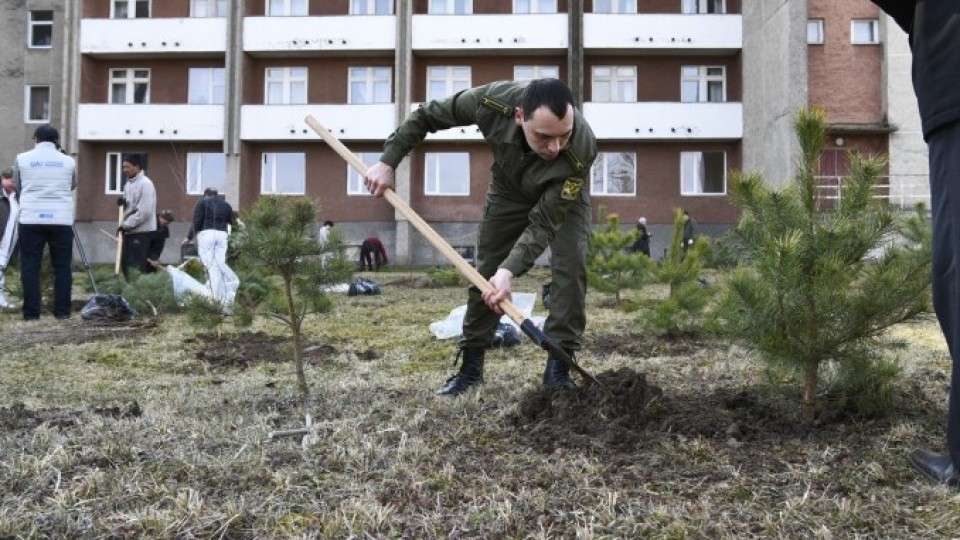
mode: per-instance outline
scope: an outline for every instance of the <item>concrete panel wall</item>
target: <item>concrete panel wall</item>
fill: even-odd
[[[743,7],[744,29],[743,71],[744,121],[743,155],[744,169],[761,171],[770,184],[778,185],[792,177],[797,146],[792,127],[792,118],[797,108],[807,105],[807,53],[806,34],[807,0],[765,0],[756,2],[745,2]]]

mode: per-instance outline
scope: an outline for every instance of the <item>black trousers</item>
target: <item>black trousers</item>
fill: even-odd
[[[70,316],[71,306],[73,229],[71,225],[49,225],[19,224],[19,239],[21,262],[21,282],[23,289],[23,299],[22,314],[24,319],[31,320],[39,318],[41,310],[41,284],[40,273],[44,248],[48,245],[54,274],[54,315],[61,318]]]
[[[947,431],[947,448],[955,466],[960,466],[960,267],[960,184],[960,121],[956,121],[935,131],[928,136],[933,240],[932,283],[934,308],[949,349],[952,361],[952,368]]]
[[[122,270],[125,280],[130,281],[129,270],[132,268],[142,273],[148,273],[150,264],[147,261],[147,255],[153,232],[146,232],[144,233],[134,233],[124,234],[123,238],[121,260]]]

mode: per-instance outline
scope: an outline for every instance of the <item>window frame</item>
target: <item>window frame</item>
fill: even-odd
[[[264,104],[269,105],[304,105],[308,103],[309,79],[309,68],[305,66],[273,66],[264,68]],[[292,69],[302,69],[304,73],[302,78],[303,86],[303,102],[294,103],[291,99],[293,84],[301,81],[299,77],[293,77]],[[279,82],[283,85],[282,90],[283,92],[282,101],[278,103],[270,102],[270,86],[271,82]],[[282,80],[278,81],[271,79],[270,73],[273,70],[282,70],[283,75]]]
[[[591,67],[591,97],[593,102],[604,103],[635,103],[639,102],[639,70],[637,65],[595,65]],[[609,69],[611,73],[609,82],[610,88],[610,95],[603,101],[597,99],[597,69]],[[619,95],[614,96],[615,92],[619,94],[619,82],[627,82],[632,80],[633,95],[633,99],[629,100],[619,99]],[[619,71],[622,69],[630,69],[632,72],[631,79],[619,79]]]
[[[825,42],[825,19],[821,18],[810,18],[807,22],[807,45],[823,45]],[[811,41],[811,25],[815,25],[813,26],[818,36]]]
[[[25,85],[24,90],[24,122],[28,124],[41,123],[49,123],[51,119],[52,103],[53,94],[52,93],[52,86],[48,85]],[[47,93],[46,100],[46,116],[43,118],[31,118],[34,101],[32,91],[35,89],[46,89]]]
[[[187,103],[193,105],[224,105],[226,102],[226,72],[225,68],[217,67],[190,67],[188,70],[188,98]],[[205,90],[211,98],[206,102],[193,101],[194,79],[194,73],[198,73],[204,71],[209,71],[207,88]],[[217,85],[215,76],[218,71],[223,74],[223,83]],[[222,88],[222,98],[218,102],[217,87]]]
[[[116,105],[139,105],[150,104],[151,78],[151,68],[109,68],[107,89],[108,91],[108,103]],[[127,99],[123,102],[114,102],[114,85],[119,83],[119,81],[123,81],[126,86],[126,91]],[[136,102],[136,87],[138,83],[146,83],[146,90],[144,94],[144,101],[140,103]],[[119,71],[125,71],[126,75],[122,78],[115,78],[114,73]],[[144,71],[147,73],[146,77],[137,77],[135,73],[139,71]]]
[[[424,152],[423,192],[424,196],[431,197],[469,197],[471,189],[470,182],[470,152],[461,152],[442,151],[438,152]],[[442,185],[442,180],[453,176],[448,172],[443,171],[440,162],[439,155],[452,155],[463,156],[466,160],[466,192],[462,193],[450,192],[442,192],[438,190]],[[432,171],[431,157],[437,156],[436,171]],[[431,189],[431,184],[435,185],[435,189]],[[430,173],[434,173],[432,179]]]
[[[105,154],[104,189],[104,195],[122,195],[124,182],[123,180],[122,161],[123,152],[108,152]],[[115,177],[111,179],[111,159],[115,159]],[[111,190],[111,180],[116,181],[116,188]]]
[[[188,152],[186,155],[186,172],[185,191],[187,195],[202,195],[207,187],[213,187],[221,193],[225,192],[227,171],[226,155],[221,152]],[[216,183],[204,180],[203,173],[205,156],[219,156],[223,158],[222,182]],[[194,174],[193,168],[199,165],[199,171]],[[197,186],[191,185],[195,179]]]
[[[377,9],[378,0],[350,0],[349,7],[349,15],[365,15],[369,16],[376,15],[394,15],[394,4],[393,0],[389,0],[388,5],[388,9],[386,13],[379,13]],[[362,12],[358,12],[355,8],[355,2],[364,2],[366,5],[366,9],[362,10]]]
[[[681,14],[726,14],[727,12],[726,0],[681,0]],[[713,4],[719,5],[719,10],[713,12],[709,11]],[[696,11],[690,11],[689,8],[691,3],[696,3]]]
[[[223,18],[227,17],[229,10],[229,4],[228,0],[190,0],[190,18]],[[207,15],[197,15],[197,5],[207,5]],[[221,7],[223,8],[221,13]]]
[[[393,82],[392,77],[393,71],[392,67],[386,66],[349,66],[347,82],[348,84],[348,104],[365,104],[392,103],[392,96]],[[378,83],[382,84],[385,81],[378,79],[376,73],[379,70],[385,70],[387,74],[386,81],[387,97],[385,101],[376,101],[376,88]],[[364,83],[366,93],[372,97],[372,100],[362,101],[356,101],[354,94],[354,83]],[[354,80],[354,70],[365,70],[365,78],[360,80]]]
[[[681,65],[681,103],[727,103],[727,76],[726,66],[718,65]],[[697,96],[697,101],[688,101],[684,99],[683,84],[690,81],[696,81],[698,85]],[[710,82],[717,82],[718,80],[722,86],[722,97],[721,101],[710,101]],[[688,77],[684,71],[688,68],[698,68],[698,73],[696,78]],[[718,76],[709,74],[710,69],[720,69],[723,73]]]
[[[441,99],[451,96],[457,92],[470,88],[472,83],[472,67],[468,65],[464,66],[443,65],[441,66],[427,66],[426,71],[426,101]],[[443,95],[439,96],[431,96],[431,81],[442,79],[432,79],[432,72],[440,69],[445,70],[443,81],[445,88]],[[453,71],[459,69],[466,69],[468,74],[465,84],[462,88],[459,87]]]
[[[638,172],[639,168],[638,164],[637,153],[628,151],[615,151],[613,152],[598,152],[597,157],[590,171],[590,191],[591,197],[595,196],[600,197],[636,197],[638,190]],[[632,176],[633,180],[633,187],[632,192],[627,193],[619,192],[609,192],[609,186],[611,185],[609,171],[611,165],[607,158],[613,155],[628,155],[632,156],[633,164]],[[602,175],[603,191],[594,191],[594,175],[599,172]]]
[[[352,165],[346,164],[347,174],[347,182],[346,191],[348,196],[372,196],[364,185],[364,178],[360,173],[356,171]],[[356,152],[357,157],[368,167],[370,167],[379,161],[381,154],[377,152]]]
[[[306,152],[261,152],[261,159],[260,190],[261,195],[301,196],[306,194]],[[277,191],[277,162],[276,155],[299,155],[303,161],[303,175],[301,179],[302,189],[298,192],[283,192]],[[272,188],[269,192],[264,190],[264,185],[267,161],[267,156],[274,156],[271,165],[271,178]]]
[[[608,0],[610,3],[610,11],[598,11],[597,6],[597,0],[594,0],[593,9],[593,13],[598,14],[638,14],[638,4],[637,0]],[[621,2],[629,2],[626,10],[620,10]]]
[[[879,45],[881,41],[879,23],[879,19],[851,19],[850,34],[850,41],[852,45],[867,45],[865,46]],[[857,33],[856,31],[858,23],[868,23],[870,26],[871,33],[873,40],[871,41],[856,41]]]
[[[428,0],[427,11],[429,15],[470,15],[474,13],[473,6],[473,0]],[[434,11],[434,1],[441,1],[445,3],[443,11]],[[457,2],[461,2],[459,1],[465,2],[465,9],[463,13],[456,13]]]
[[[684,151],[680,152],[680,195],[683,197],[710,197],[727,196],[729,189],[727,160],[727,152],[723,150],[707,150],[705,151]],[[721,192],[691,192],[685,191],[684,172],[684,157],[687,155],[700,155],[702,160],[703,154],[721,154],[723,158],[723,167],[722,165],[723,177],[722,181],[723,189]]]
[[[264,4],[265,12],[265,16],[272,17],[300,17],[309,15],[309,0],[303,0],[303,13],[292,13],[293,2],[297,0],[266,0]],[[282,9],[283,13],[279,14],[271,14],[271,8],[274,4],[274,2],[282,2]]]
[[[512,14],[556,14],[559,10],[558,0],[512,0]],[[518,11],[517,3],[520,1],[525,1],[529,3],[530,9],[527,11]],[[541,9],[541,2],[552,2],[553,7],[553,11],[545,11]]]
[[[556,65],[515,65],[513,68],[513,80],[519,82],[528,82],[537,79],[548,77],[557,78],[559,79],[560,71],[560,66]],[[529,69],[533,70],[533,76],[528,78],[526,77],[518,77],[517,72],[518,69]],[[546,69],[556,70],[556,76],[546,75],[541,72]]]
[[[110,19],[125,19],[150,18],[152,13],[152,4],[151,0],[110,0]],[[127,17],[117,17],[116,12],[116,4],[119,2],[123,2],[127,4]],[[145,3],[147,7],[147,12],[145,17],[137,17],[137,4]]]
[[[53,46],[54,30],[54,24],[55,14],[53,10],[30,10],[28,14],[27,45],[29,49],[51,49]],[[35,32],[38,27],[49,27],[49,37],[50,39],[48,44],[38,44],[34,43],[35,37]],[[38,13],[50,13],[50,20],[34,20],[34,15]]]

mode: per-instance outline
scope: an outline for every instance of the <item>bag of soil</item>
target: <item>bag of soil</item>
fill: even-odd
[[[366,278],[360,277],[353,281],[348,288],[348,296],[367,295],[377,295],[381,293],[379,285],[375,282]]]
[[[118,294],[98,294],[93,296],[83,308],[80,315],[82,319],[90,321],[107,322],[125,322],[138,317],[138,314],[122,296]]]

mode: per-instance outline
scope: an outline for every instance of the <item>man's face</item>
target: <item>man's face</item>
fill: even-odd
[[[567,112],[563,119],[559,119],[547,106],[542,106],[535,111],[529,120],[524,120],[522,110],[518,107],[515,112],[515,122],[522,128],[527,143],[533,151],[544,160],[551,161],[557,158],[559,154],[566,146],[572,133],[574,121],[574,113],[572,105],[568,105]]]
[[[4,191],[8,193],[12,193],[15,189],[15,183],[13,178],[0,177],[0,185]]]
[[[122,161],[122,170],[124,175],[128,178],[132,178],[136,176],[140,171],[140,167],[137,166],[126,161]]]

